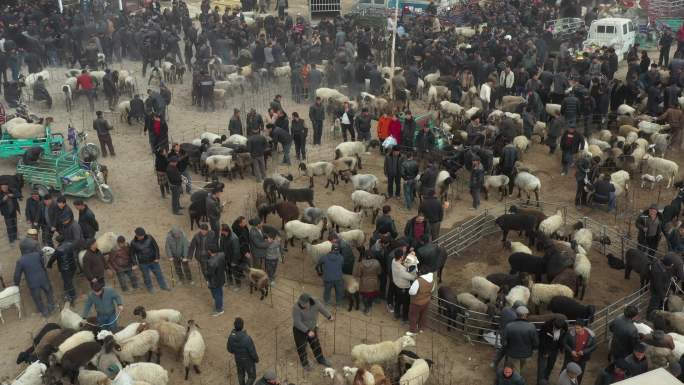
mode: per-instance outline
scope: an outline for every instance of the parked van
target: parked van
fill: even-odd
[[[636,36],[636,27],[631,19],[623,18],[604,18],[593,21],[590,27],[587,40],[583,41],[583,47],[584,51],[592,52],[599,49],[604,46],[614,48],[619,60],[622,60],[631,47],[634,45]]]

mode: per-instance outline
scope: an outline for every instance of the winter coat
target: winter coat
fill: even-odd
[[[609,329],[612,334],[612,338],[610,346],[610,353],[614,360],[626,357],[627,356],[632,353],[634,348],[640,341],[639,335],[633,321],[622,315],[610,322]]]
[[[561,104],[561,113],[564,118],[568,121],[574,122],[576,120],[580,110],[580,103],[578,99],[573,95],[571,95],[565,98],[564,98]]]
[[[99,250],[93,251],[91,249],[87,249],[83,258],[82,266],[84,274],[88,281],[92,281],[94,279],[99,279],[104,278],[104,276],[106,265],[105,260],[103,254]]]
[[[471,171],[469,187],[471,191],[479,191],[482,189],[484,182],[484,169],[481,163],[477,168],[475,168]]]
[[[206,213],[209,220],[213,220],[218,221],[221,215],[221,207],[218,199],[209,194],[206,198]]]
[[[209,288],[222,288],[225,283],[225,257],[222,252],[218,252],[208,258],[207,265],[205,276]]]
[[[62,235],[66,241],[72,241],[77,248],[83,247],[82,244],[84,239],[80,225],[73,221],[73,218],[70,223],[66,225],[62,225],[65,226],[59,230]]]
[[[567,332],[563,340],[563,346],[565,353],[565,361],[574,361],[571,356],[571,352],[575,350],[576,335],[574,327]],[[578,361],[589,361],[593,352],[598,347],[596,342],[595,335],[593,331],[585,327],[585,331],[590,334],[583,350],[583,354]]]
[[[285,145],[289,145],[292,141],[292,137],[288,131],[284,128],[282,128],[278,126],[277,126],[272,130],[272,134],[271,136],[274,142],[281,143],[279,144]]]
[[[404,159],[400,154],[396,156],[391,153],[385,156],[384,165],[384,174],[389,177],[393,177],[400,176],[401,172],[401,169]]]
[[[410,160],[406,160],[402,163],[401,170],[401,177],[406,181],[410,180],[414,180],[418,174],[419,170],[418,162],[412,159],[408,159]]]
[[[81,228],[83,237],[85,239],[94,238],[98,230],[99,232],[99,225],[92,210],[86,205],[82,211],[79,211],[79,218],[78,222]]]
[[[318,105],[314,103],[310,106],[309,111],[309,116],[310,120],[315,121],[323,121],[325,118],[325,110],[322,104]]]
[[[415,139],[415,146],[417,151],[421,153],[424,152],[428,152],[434,150],[435,144],[435,137],[431,130],[420,130],[417,135]]]
[[[359,293],[370,293],[379,291],[379,275],[383,272],[380,263],[375,259],[365,259],[356,265],[354,274],[359,280]]]
[[[21,194],[17,191],[12,188],[9,188],[8,194],[13,194],[13,197],[8,197],[7,200],[4,199],[6,195],[5,193],[0,192],[0,214],[4,217],[11,217],[16,216],[17,213],[20,213],[20,209],[19,204],[17,199]]]
[[[416,218],[414,217],[408,221],[404,229],[404,234],[408,242],[411,247],[417,248],[429,242],[431,233],[431,224],[426,220],[423,222],[425,225],[424,231],[421,239],[414,239],[414,227],[416,222]]]
[[[47,272],[43,263],[43,258],[40,252],[34,252],[22,255],[16,263],[14,274],[14,285],[18,287],[21,281],[22,274],[25,275],[28,287],[32,289],[35,288],[49,286],[50,282]]]
[[[656,260],[651,266],[649,274],[651,285],[651,295],[664,299],[671,281],[672,276],[672,272],[664,266],[661,260]]]
[[[526,383],[519,373],[515,372],[509,378],[505,378],[503,372],[503,368],[497,369],[495,385],[526,385]]]
[[[560,140],[560,147],[563,152],[567,152],[575,154],[583,147],[584,143],[584,139],[581,134],[577,132],[571,133],[569,131],[565,131],[563,135]],[[571,139],[570,143],[567,142]],[[569,136],[572,135],[572,137]]]
[[[110,256],[107,260],[107,264],[113,271],[117,272],[131,270],[135,262],[131,259],[130,252],[130,246],[126,244],[120,247],[118,246],[110,252]]]
[[[238,265],[241,259],[240,244],[238,238],[232,230],[228,235],[219,235],[219,250],[223,252],[226,260],[226,265]]]
[[[206,235],[202,235],[200,231],[195,234],[190,242],[188,249],[188,259],[193,257],[200,261],[205,260],[208,255],[208,249],[210,245],[216,242],[216,237],[215,233],[211,230],[209,230]]]
[[[264,156],[264,152],[266,151],[268,143],[265,137],[259,134],[249,135],[247,142],[247,150],[250,154],[253,159],[259,158]]]
[[[160,254],[158,245],[155,239],[147,233],[142,240],[133,239],[130,245],[131,257],[139,264],[147,264],[156,262],[159,260]]]
[[[183,259],[188,257],[188,241],[182,230],[178,226],[174,226],[167,234],[165,242],[165,250],[167,258],[173,258],[177,260]]]
[[[625,358],[625,363],[627,364],[626,373],[628,377],[634,377],[644,373],[648,371],[649,367],[647,358],[645,357],[641,360],[637,360],[633,353]]]
[[[523,359],[531,357],[534,350],[539,346],[539,339],[537,331],[533,323],[523,319],[517,319],[506,326],[503,335],[502,344],[507,357],[518,359]]]
[[[40,199],[36,200],[30,198],[26,200],[25,213],[26,219],[29,224],[33,226],[34,223],[39,224],[41,220],[42,212],[42,203]]]
[[[98,137],[106,137],[110,136],[110,135],[109,131],[113,129],[112,125],[105,119],[103,118],[98,118],[93,121],[93,128],[96,132]]]
[[[300,119],[293,119],[291,123],[291,134],[294,139],[301,140],[305,140],[307,136],[308,132],[307,128],[304,124],[304,120]]]
[[[419,212],[423,213],[426,221],[432,224],[436,222],[441,222],[443,218],[444,210],[442,204],[439,199],[435,196],[431,196],[429,197],[424,197],[422,203],[419,208]]]
[[[230,135],[243,135],[243,129],[241,120],[239,117],[233,116],[230,120],[229,122],[228,129]]]
[[[60,272],[76,272],[76,262],[74,257],[74,253],[73,244],[70,242],[62,242],[56,249],[52,256],[50,258],[47,263],[47,267],[51,268],[53,263],[56,261]]]
[[[316,267],[316,270],[322,273],[322,277],[324,282],[338,281],[342,280],[343,273],[342,268],[344,261],[343,257],[339,251],[334,250],[320,258]]]
[[[309,304],[308,308],[304,309],[296,302],[293,306],[292,314],[293,322],[293,327],[303,333],[317,329],[318,312],[322,314],[328,319],[330,319],[332,315],[321,302],[316,299],[307,296],[308,298]]]
[[[243,330],[232,330],[227,342],[227,348],[228,352],[234,355],[236,365],[243,366],[252,365],[259,362],[259,358],[256,351],[255,345],[251,337]]]

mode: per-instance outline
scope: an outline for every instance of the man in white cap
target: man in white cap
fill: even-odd
[[[571,361],[564,370],[560,374],[558,382],[558,385],[579,385],[581,380],[582,369],[579,365]]]

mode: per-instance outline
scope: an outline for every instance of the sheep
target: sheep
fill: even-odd
[[[402,336],[394,341],[385,341],[374,344],[360,344],[353,347],[351,351],[351,356],[357,367],[362,367],[367,365],[388,363],[396,360],[399,353],[404,349],[416,346],[415,340],[409,336]]]
[[[629,190],[629,186],[628,184],[630,177],[629,173],[623,169],[618,171],[614,172],[610,175],[610,181],[614,186],[616,191],[615,192],[616,196],[620,196]]]
[[[327,220],[324,220],[316,224],[310,224],[297,220],[293,220],[286,223],[284,227],[286,243],[288,240],[293,247],[294,245],[294,239],[302,240],[302,249],[304,249],[304,241],[307,241],[311,243],[322,238],[324,227]]]
[[[448,201],[448,193],[449,187],[453,181],[453,179],[448,171],[442,170],[438,172],[436,180],[435,187],[437,195],[441,201]]]
[[[168,381],[168,372],[160,364],[140,362],[128,365],[121,370],[127,374],[135,381],[143,381],[151,385],[167,385]]]
[[[539,231],[546,236],[550,236],[559,230],[563,223],[563,214],[561,210],[558,210],[555,214],[549,217],[543,221],[539,224]]]
[[[472,107],[467,110],[466,110],[464,114],[464,118],[468,120],[480,112],[480,108],[476,107]]]
[[[43,70],[35,73],[31,73],[24,77],[24,81],[23,79],[25,85],[28,89],[33,90],[33,86],[36,81],[37,81],[40,76],[46,84],[49,82],[50,78],[50,74],[48,70]]]
[[[203,337],[199,331],[199,327],[194,320],[189,320],[188,323],[186,335],[186,340],[183,349],[183,362],[185,369],[185,380],[188,380],[189,372],[191,365],[197,374],[201,373],[199,366],[203,359],[205,353],[206,347]]]
[[[373,378],[375,385],[390,385],[389,380],[385,375],[384,371],[380,365],[375,364],[370,367],[368,371],[373,375]]]
[[[16,361],[17,364],[26,363],[30,363],[39,360],[47,363],[53,347],[61,345],[64,341],[77,332],[71,329],[55,329],[45,335],[38,344],[34,344],[24,351],[19,354]]]
[[[323,210],[319,208],[315,207],[308,207],[303,210],[301,221],[309,224],[316,224],[320,222],[324,218],[325,214]]]
[[[113,337],[116,342],[121,343],[137,334],[142,323],[138,322],[133,322],[122,329],[116,333],[114,333]]]
[[[39,361],[35,361],[28,366],[17,378],[12,381],[11,385],[43,385],[43,377],[47,370],[47,365]]]
[[[534,244],[535,235],[537,226],[536,218],[532,216],[520,214],[505,214],[498,217],[494,222],[502,229],[503,237],[502,242],[506,242],[507,235],[510,230],[523,231],[528,238],[530,246]]]
[[[648,184],[650,184],[650,190],[653,190],[656,184],[660,183],[664,178],[661,174],[659,174],[655,176],[648,174],[642,174],[641,179],[642,181],[641,186],[642,190]]]
[[[514,180],[514,184],[518,189],[518,198],[522,197],[520,192],[525,191],[527,195],[527,200],[526,204],[529,204],[530,200],[530,193],[534,192],[538,208],[539,206],[539,193],[541,186],[541,182],[539,178],[526,171],[521,171],[516,175]]]
[[[66,352],[82,344],[95,341],[95,337],[91,331],[79,331],[70,336],[66,340],[56,347],[56,351],[54,354],[57,360],[60,361],[65,353]]]
[[[541,277],[546,271],[547,263],[545,258],[519,252],[509,255],[508,261],[511,268],[510,270],[510,274],[514,274],[520,272],[524,272],[534,274],[536,281],[541,281]]]
[[[80,369],[78,373],[78,377],[77,378],[79,385],[100,385],[107,382],[108,378],[106,374],[98,370],[94,370]]]
[[[648,335],[652,333],[653,332],[653,328],[652,328],[648,325],[644,323],[639,322],[635,322],[634,325],[637,330],[639,335]]]
[[[632,248],[625,253],[625,272],[624,279],[629,279],[632,270],[639,274],[640,278],[640,287],[644,287],[649,282],[650,260],[648,255],[640,250]]]
[[[225,135],[220,135],[209,132],[203,132],[200,136],[201,141],[202,140],[206,140],[211,144],[217,143],[221,143],[226,139]]]
[[[684,313],[680,312],[672,312],[660,310],[654,310],[651,315],[654,325],[655,329],[661,329],[667,331],[673,331],[680,334],[684,334]]]
[[[430,372],[430,368],[426,360],[422,359],[416,359],[408,370],[400,377],[399,382],[400,385],[422,385],[426,383],[429,377]]]
[[[522,285],[518,285],[513,287],[505,297],[506,303],[508,306],[512,306],[515,303],[519,301],[527,305],[530,299],[531,293],[529,288]]]
[[[4,128],[11,137],[15,139],[27,139],[40,138],[45,137],[45,128],[42,124],[32,123],[27,123],[24,119],[20,118],[14,118],[3,125]]]
[[[363,142],[357,141],[351,142],[343,142],[336,146],[335,151],[335,160],[344,157],[356,157],[358,161],[358,168],[362,169],[360,154],[361,154],[367,151],[367,147]]]
[[[362,213],[353,212],[348,210],[341,206],[333,205],[326,210],[326,215],[328,220],[336,229],[338,232],[340,226],[347,228],[354,229],[359,229],[361,224],[362,217]]]
[[[561,105],[557,104],[555,104],[547,103],[545,106],[545,110],[547,114],[554,116],[560,115],[561,113]]]
[[[455,116],[459,116],[465,112],[464,108],[458,104],[457,103],[453,103],[446,100],[439,102],[440,106],[440,111],[441,109],[442,113],[451,115]]]
[[[668,296],[667,303],[667,310],[673,312],[680,312],[684,311],[684,298],[676,295],[671,294]]]
[[[353,174],[357,173],[358,164],[358,160],[356,157],[347,156],[336,159],[331,162],[335,166],[334,175],[335,183],[337,183],[340,176],[343,180],[348,181],[348,177],[347,173]]]
[[[364,190],[362,191],[377,193],[378,178],[372,174],[358,174],[356,175],[352,175],[350,179],[354,187],[354,190]]]
[[[508,191],[508,187],[510,180],[507,175],[502,174],[500,175],[485,175],[484,180],[483,188],[485,195],[485,200],[488,200],[488,192],[492,189],[498,189],[500,193],[500,202],[507,195]]]
[[[531,250],[527,246],[520,242],[516,242],[506,241],[504,244],[504,248],[511,251],[512,253],[521,252],[529,254],[533,254]]]
[[[353,247],[359,249],[363,249],[366,241],[366,235],[363,230],[357,229],[354,229],[346,231],[337,233],[338,237],[347,242]]]
[[[355,190],[351,195],[351,199],[354,205],[354,211],[361,210],[372,209],[372,221],[374,223],[379,211],[383,206],[387,199],[387,197],[382,195],[374,194],[361,190]]]
[[[541,306],[549,303],[551,299],[560,296],[572,298],[574,296],[574,292],[567,286],[560,284],[549,284],[535,283],[531,286],[530,293],[530,301],[537,309],[537,314]]]
[[[306,252],[312,259],[314,266],[317,264],[319,259],[324,255],[328,254],[332,249],[332,243],[329,241],[325,241],[317,244],[312,244],[308,242],[304,242]]]
[[[650,346],[645,352],[645,357],[649,370],[653,370],[659,368],[667,368],[671,363],[678,362],[678,359],[674,359],[673,350],[668,347],[658,347]]]
[[[593,322],[595,313],[595,307],[592,305],[584,305],[567,296],[558,296],[551,299],[547,307],[550,312],[563,314],[571,320],[575,320],[584,319],[591,323]]]
[[[479,298],[486,302],[490,302],[492,303],[496,302],[496,299],[500,290],[500,287],[481,276],[476,276],[471,278],[471,288],[470,292],[475,295]]]
[[[121,349],[116,352],[117,355],[122,362],[128,363],[135,362],[135,358],[143,356],[146,352],[148,354],[147,361],[150,361],[153,353],[157,353],[157,363],[161,362],[160,361],[159,341],[160,337],[159,332],[155,330],[144,330],[139,333],[129,338],[121,343]]]
[[[71,112],[73,104],[73,89],[70,85],[65,83],[66,84],[63,84],[61,88],[65,98],[65,107],[67,112]]]
[[[171,322],[179,324],[182,324],[183,320],[182,314],[177,310],[173,309],[169,309],[147,310],[142,306],[138,306],[133,310],[133,315],[138,316],[143,322],[152,323],[163,321]]]
[[[314,190],[311,188],[306,188],[292,189],[285,187],[280,190],[285,200],[293,203],[300,202],[307,202],[311,207],[315,206],[313,202],[314,200]]]
[[[326,182],[325,189],[330,185],[332,186],[332,190],[334,191],[336,182],[335,177],[336,168],[334,164],[330,162],[322,161],[320,162],[307,163],[301,162],[299,165],[299,169],[305,172],[305,175],[309,177],[310,181],[309,188],[313,190],[314,184],[314,176],[325,175],[326,177]]]
[[[678,175],[678,165],[676,162],[662,158],[654,157],[648,154],[645,154],[642,159],[647,162],[646,163],[651,170],[655,173],[660,173],[667,178],[668,182],[666,188],[669,188],[673,186],[675,179]]]
[[[359,282],[357,278],[352,275],[344,274],[343,277],[343,284],[345,296],[348,300],[348,311],[351,311],[354,306],[356,310],[359,310],[360,303]]]
[[[486,313],[488,309],[487,305],[482,301],[474,295],[470,293],[459,293],[456,297],[456,302],[469,310],[482,313]]]
[[[159,344],[167,347],[177,353],[179,358],[185,341],[186,329],[181,325],[172,322],[162,321],[160,322],[145,324],[144,327],[148,327],[149,329],[157,331],[159,335]]]
[[[1,310],[7,309],[13,305],[17,309],[18,313],[18,318],[21,319],[21,305],[20,290],[18,286],[10,286],[0,291],[0,321],[4,324],[5,322],[2,316]]]
[[[268,295],[269,289],[270,284],[268,276],[265,271],[260,269],[254,268],[247,266],[244,270],[245,275],[246,275],[249,282],[250,294],[252,294],[255,289],[259,291],[261,295],[260,300],[262,300]]]
[[[500,287],[505,291],[509,291],[512,287],[521,285],[528,286],[529,277],[526,273],[522,272],[517,274],[495,273],[487,275],[486,279]]]
[[[651,136],[651,141],[653,144],[653,150],[655,155],[658,156],[663,157],[670,143],[670,134],[666,134],[656,133]]]
[[[78,345],[64,353],[59,360],[60,365],[64,374],[70,378],[71,384],[74,384],[80,368],[88,363],[100,352],[102,347],[99,342],[93,341],[89,341]]]
[[[590,275],[591,271],[591,262],[584,253],[579,253],[575,255],[574,270],[575,272],[581,279],[580,285],[581,289],[581,295],[576,289],[576,293],[580,300],[582,300],[584,296],[584,293],[589,282]]]
[[[618,107],[617,111],[618,115],[625,115],[632,116],[636,113],[636,109],[626,104],[622,104]]]
[[[586,251],[590,251],[592,247],[593,241],[593,234],[591,230],[583,227],[580,221],[575,227],[580,227],[574,231],[571,238],[578,244]]]
[[[335,89],[327,88],[318,88],[315,92],[315,96],[318,97],[327,102],[333,100],[341,102],[350,100],[344,95]]]
[[[428,110],[432,108],[433,106],[437,106],[439,101],[449,99],[451,94],[450,90],[445,86],[440,86],[430,85],[428,89]]]
[[[502,97],[501,106],[501,110],[505,112],[512,112],[516,111],[518,106],[522,104],[525,100],[523,97],[515,95],[506,95]]]
[[[205,163],[207,170],[207,181],[208,179],[208,175],[215,175],[216,172],[221,171],[228,173],[228,177],[232,180],[232,175],[231,171],[233,167],[233,161],[232,155],[211,155],[206,158]]]
[[[644,136],[648,136],[659,133],[660,131],[669,129],[671,125],[667,124],[661,125],[656,123],[642,120],[638,124],[637,126],[639,130],[639,134]]]

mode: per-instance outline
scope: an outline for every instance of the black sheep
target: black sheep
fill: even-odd
[[[631,271],[634,271],[640,275],[640,286],[643,287],[649,282],[649,273],[651,261],[647,254],[635,248],[628,250],[625,254],[625,273],[624,278],[629,280]]]
[[[559,274],[565,269],[569,267],[572,268],[574,264],[573,256],[570,256],[558,250],[554,245],[545,249],[544,257],[546,268],[546,276],[548,281],[551,282]]]
[[[70,379],[71,384],[75,383],[80,368],[88,364],[88,363],[95,355],[101,351],[102,347],[99,342],[91,341],[80,344],[64,353],[61,359],[60,364],[64,375]],[[57,349],[53,347],[53,352],[57,351]]]
[[[623,260],[614,256],[611,252],[606,255],[607,258],[609,267],[610,267],[617,270],[621,270],[625,268],[625,264]]]
[[[486,276],[487,280],[495,284],[501,288],[506,288],[505,292],[507,293],[510,289],[516,286],[528,286],[529,277],[527,273],[521,272],[516,274],[496,273],[490,274]]]
[[[307,188],[302,188],[296,189],[284,188],[280,190],[283,195],[284,199],[290,202],[296,203],[297,202],[307,202],[311,207],[315,206],[313,202],[314,198],[314,190]]]
[[[453,288],[445,286],[440,286],[438,290],[438,311],[440,315],[446,317],[447,330],[450,330],[453,325],[454,327],[457,323],[456,320],[458,316],[459,312],[459,307],[457,304],[456,292]]]
[[[548,310],[553,313],[559,313],[567,316],[569,320],[579,320],[581,319],[586,320],[590,323],[593,322],[596,308],[592,305],[585,305],[578,302],[571,298],[560,296],[554,296],[548,304]]]
[[[46,323],[40,330],[33,339],[33,346],[38,345],[38,344],[42,339],[45,335],[47,333],[52,330],[59,329],[61,329],[60,325],[59,325],[55,323]]]
[[[511,267],[510,274],[515,274],[519,272],[524,272],[536,275],[535,276],[535,281],[541,281],[542,276],[546,271],[546,260],[544,257],[540,257],[522,252],[516,252],[509,256],[508,260]]]
[[[536,218],[528,215],[516,214],[504,214],[496,219],[495,223],[502,229],[503,235],[502,242],[506,242],[508,232],[511,230],[516,230],[520,232],[525,232],[525,234],[529,240],[529,244],[531,247],[534,243],[536,233],[537,223]]]

